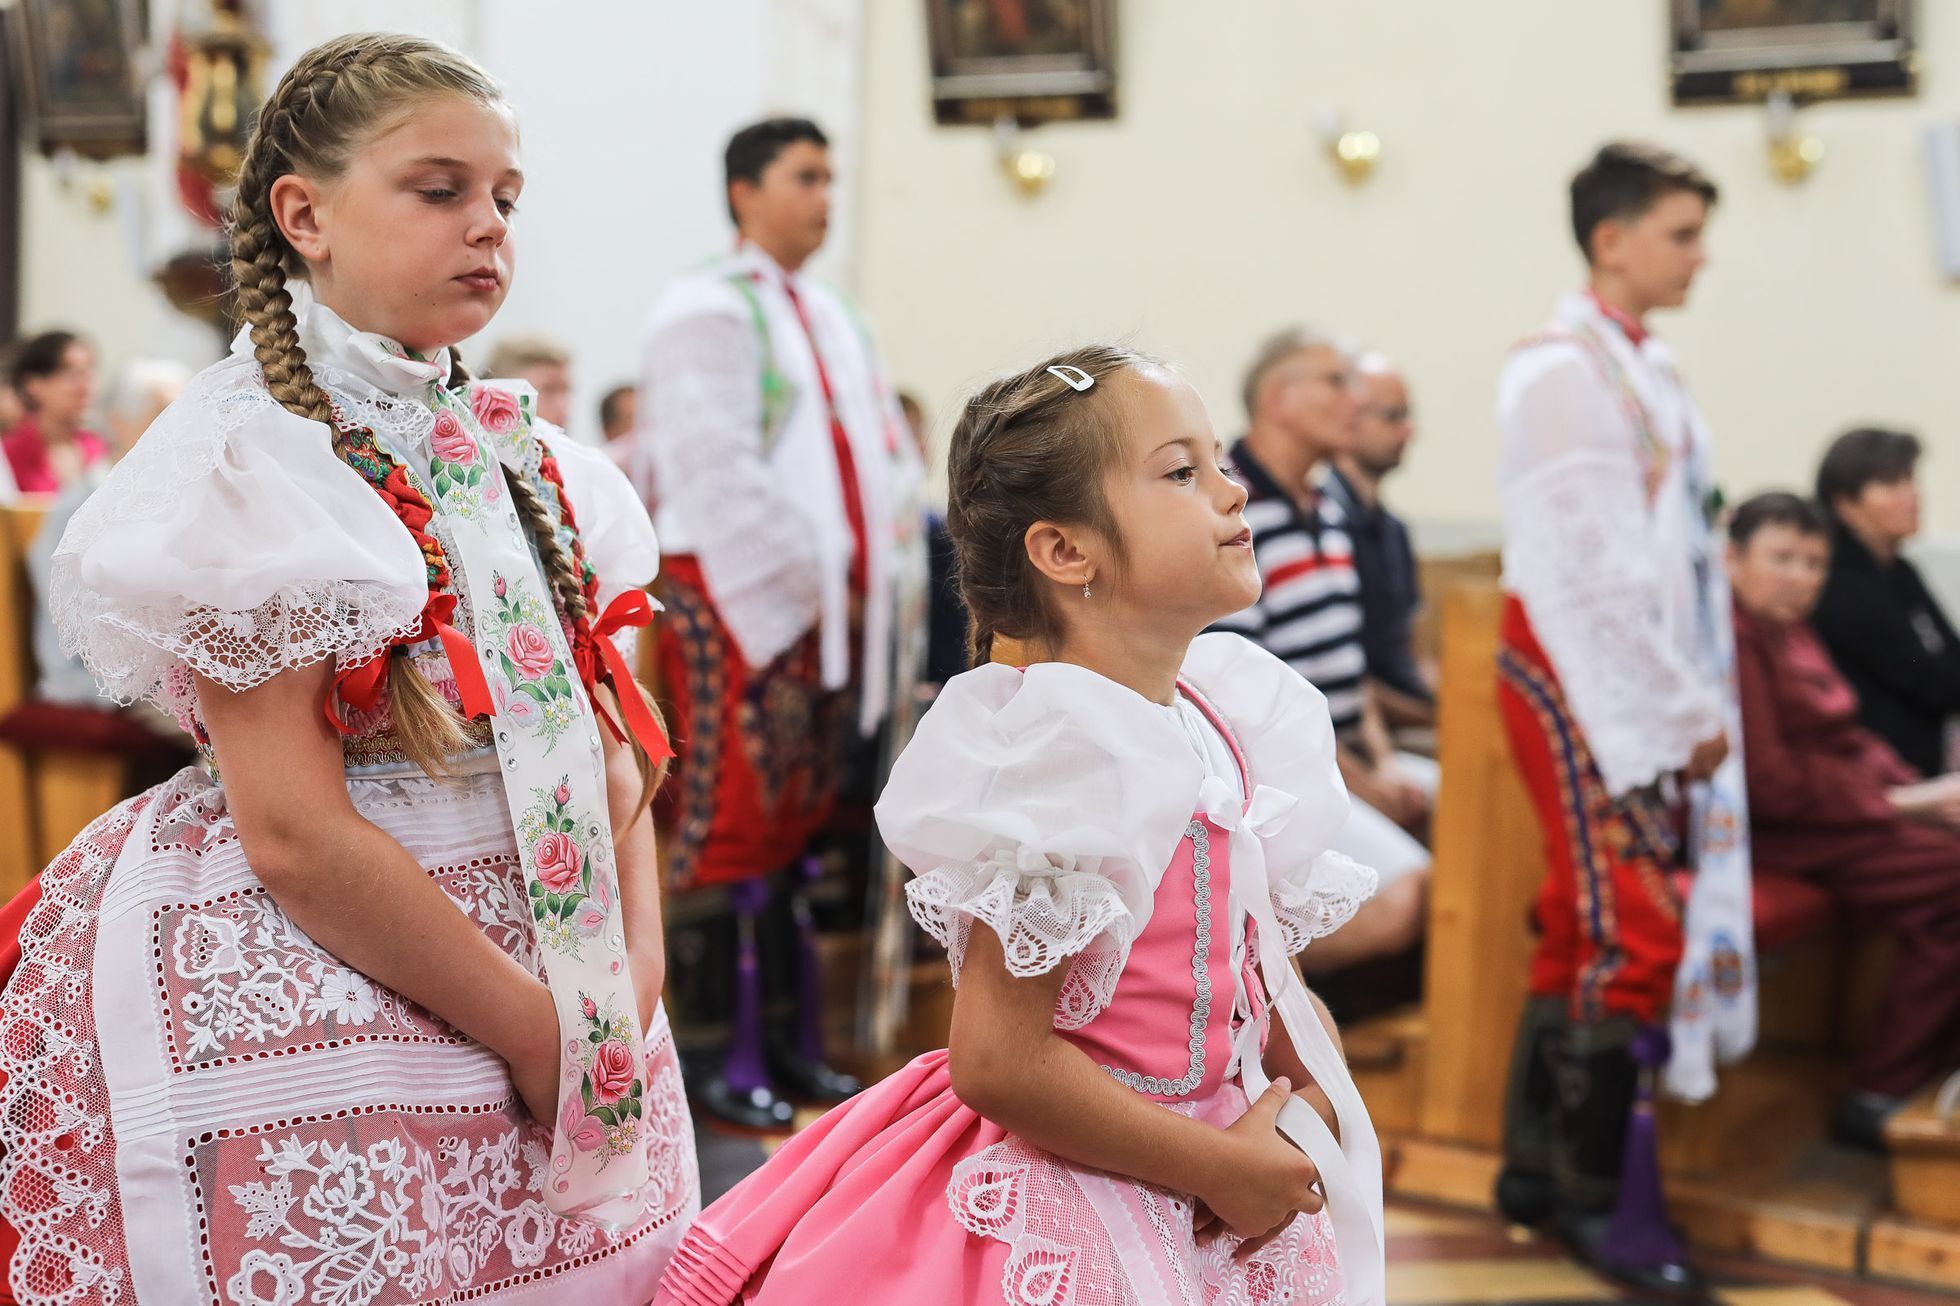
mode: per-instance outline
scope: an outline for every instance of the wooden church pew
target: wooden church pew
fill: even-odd
[[[10,711],[30,694],[35,682],[32,652],[32,590],[27,580],[25,556],[44,515],[39,506],[0,507],[0,716]],[[22,750],[0,744],[0,900],[9,899],[40,871],[38,824],[28,757]]]
[[[1872,1021],[1890,950],[1842,930],[1828,899],[1808,886],[1763,875],[1756,880],[1760,1031],[1756,1052],[1721,1071],[1719,1091],[1705,1104],[1662,1103],[1661,1132],[1672,1214],[1690,1240],[1713,1250],[1750,1253],[1851,1273],[1883,1273],[1960,1288],[1960,1227],[1923,1218],[1949,1209],[1934,1193],[1943,1182],[1960,1186],[1960,1145],[1941,1153],[1953,1169],[1929,1172],[1934,1149],[1922,1145],[1907,1179],[1913,1198],[1908,1216],[1888,1214],[1884,1163],[1821,1145],[1830,1104],[1846,1084],[1850,1042]],[[1364,1095],[1389,1107],[1380,1121],[1391,1191],[1488,1208],[1499,1160],[1504,1096],[1515,1024],[1527,988],[1530,907],[1544,868],[1543,844],[1528,797],[1512,765],[1496,699],[1495,655],[1502,593],[1494,582],[1469,580],[1439,596],[1442,657],[1439,739],[1443,781],[1438,803],[1425,1000],[1419,1021],[1402,1018],[1410,1049],[1391,1081],[1363,1082]],[[1398,1127],[1410,1095],[1417,1101],[1412,1126]]]
[[[37,504],[0,508],[0,718],[9,742],[0,742],[0,901],[9,898],[58,855],[88,823],[139,787],[144,772],[166,771],[177,764],[176,750],[133,723],[87,710],[32,702],[38,675],[32,648],[36,611],[25,558],[44,521],[44,506]]]

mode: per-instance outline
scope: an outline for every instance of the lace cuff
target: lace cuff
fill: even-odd
[[[1331,849],[1318,855],[1311,864],[1306,876],[1276,881],[1272,888],[1272,899],[1288,957],[1299,953],[1313,941],[1327,936],[1349,921],[1375,892],[1379,880],[1376,872]]]
[[[1020,977],[1039,976],[1077,954],[1093,953],[1105,959],[1092,967],[1072,971],[1057,1007],[1059,1028],[1080,1028],[1106,1004],[1134,936],[1134,919],[1114,882],[1099,874],[1077,870],[1073,856],[1047,856],[1025,848],[1001,851],[974,865],[941,867],[918,876],[906,888],[909,909],[920,926],[946,947],[954,984],[958,984],[970,930],[976,921],[992,929],[1001,940],[1008,973]]]

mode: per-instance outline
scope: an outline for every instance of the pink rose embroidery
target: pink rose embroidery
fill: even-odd
[[[485,431],[495,435],[505,435],[516,429],[520,421],[520,407],[517,399],[507,391],[482,385],[472,387],[471,400],[472,413]]]
[[[628,1092],[636,1075],[632,1056],[626,1045],[616,1040],[609,1040],[598,1047],[591,1070],[594,1098],[602,1104],[610,1105]]]
[[[493,698],[498,714],[520,724],[525,724],[535,719],[538,706],[530,696],[516,693],[510,682],[501,671],[492,669],[489,676]]]
[[[519,671],[526,679],[537,680],[549,672],[554,662],[554,656],[545,634],[534,624],[526,622],[512,626],[507,635],[507,653]]]
[[[581,1010],[584,1017],[589,1020],[596,1019],[598,1014],[596,1003],[589,995],[581,995]]]
[[[556,803],[561,806],[568,804],[571,796],[568,786],[562,784],[554,791],[554,798]]]
[[[464,466],[475,465],[477,454],[475,443],[452,413],[445,410],[437,412],[431,442],[436,456],[443,461]]]
[[[585,1114],[581,1102],[575,1097],[567,1097],[558,1120],[559,1131],[567,1136],[576,1150],[588,1152],[596,1150],[603,1144],[605,1136],[603,1126],[594,1118]]]
[[[564,893],[577,888],[583,861],[583,855],[576,842],[568,835],[556,831],[541,836],[533,848],[533,857],[538,879],[549,890],[556,893]]]

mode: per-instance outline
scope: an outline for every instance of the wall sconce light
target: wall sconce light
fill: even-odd
[[[58,188],[64,196],[78,199],[92,215],[101,216],[109,212],[113,203],[113,190],[106,169],[100,164],[86,161],[72,149],[64,148],[55,152],[51,160]]]
[[[1768,121],[1768,160],[1772,174],[1781,182],[1794,185],[1805,180],[1823,160],[1825,153],[1824,142],[1816,136],[1802,132],[1796,123],[1796,103],[1787,91],[1779,90],[1771,93],[1766,102]]]
[[[1349,185],[1359,185],[1370,177],[1379,161],[1382,150],[1381,140],[1373,131],[1347,128],[1339,111],[1329,110],[1320,117],[1317,130],[1328,156]]]
[[[995,141],[997,158],[1002,171],[1016,186],[1024,197],[1032,198],[1042,193],[1054,177],[1058,166],[1052,155],[1030,148],[1017,121],[1012,116],[1002,116],[995,121]]]

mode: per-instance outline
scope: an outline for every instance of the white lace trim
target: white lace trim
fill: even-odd
[[[1378,873],[1331,849],[1315,857],[1305,878],[1275,880],[1272,889],[1272,899],[1288,957],[1303,951],[1312,941],[1328,936],[1351,919],[1378,888]]]
[[[1047,856],[1024,847],[1000,851],[976,865],[942,867],[918,876],[906,886],[908,904],[916,922],[946,948],[954,985],[958,985],[969,931],[976,921],[989,927],[1000,937],[1008,971],[1019,978],[1043,974],[1080,953],[1083,961],[1072,968],[1057,1002],[1057,1027],[1066,1030],[1085,1026],[1110,1000],[1134,936],[1134,918],[1113,881],[1095,872],[1076,870],[1076,859],[1067,855]]]
[[[0,1034],[0,1216],[18,1232],[20,1241],[8,1269],[9,1286],[22,1306],[114,1306],[133,1299],[118,1195],[108,1089],[97,1060],[90,977],[97,933],[97,903],[132,829],[154,794],[124,802],[91,824],[41,876],[42,897],[23,923],[19,936],[20,962],[5,990]],[[45,1090],[55,1066],[66,1062],[63,1093]]]
[[[167,710],[182,711],[190,682],[171,671],[183,665],[230,689],[247,689],[280,672],[335,658],[343,668],[369,662],[417,624],[426,589],[407,582],[350,580],[296,566],[294,577],[251,606],[232,608],[152,589],[141,599],[103,591],[83,578],[85,554],[113,531],[138,540],[146,527],[159,536],[154,547],[168,551],[174,542],[159,537],[195,490],[241,454],[248,428],[291,417],[266,391],[256,363],[235,357],[200,374],[118,465],[107,484],[78,509],[52,560],[49,604],[66,654],[80,656],[111,699],[126,703],[149,697]],[[434,417],[425,407],[384,395],[343,371],[322,365],[315,376],[348,415],[399,451],[425,444]],[[375,496],[350,468],[344,494]],[[240,548],[278,549],[281,539],[241,540]]]
[[[1011,1136],[957,1163],[945,1193],[954,1221],[971,1235],[1004,1243],[1009,1250],[999,1283],[1002,1301],[1017,1306],[1346,1306],[1335,1249],[1326,1216],[1295,1216],[1271,1242],[1247,1256],[1237,1255],[1243,1241],[1227,1231],[1201,1247],[1196,1243],[1191,1199],[1138,1181],[1082,1170]],[[1195,1116],[1194,1103],[1166,1105],[1174,1113]]]

